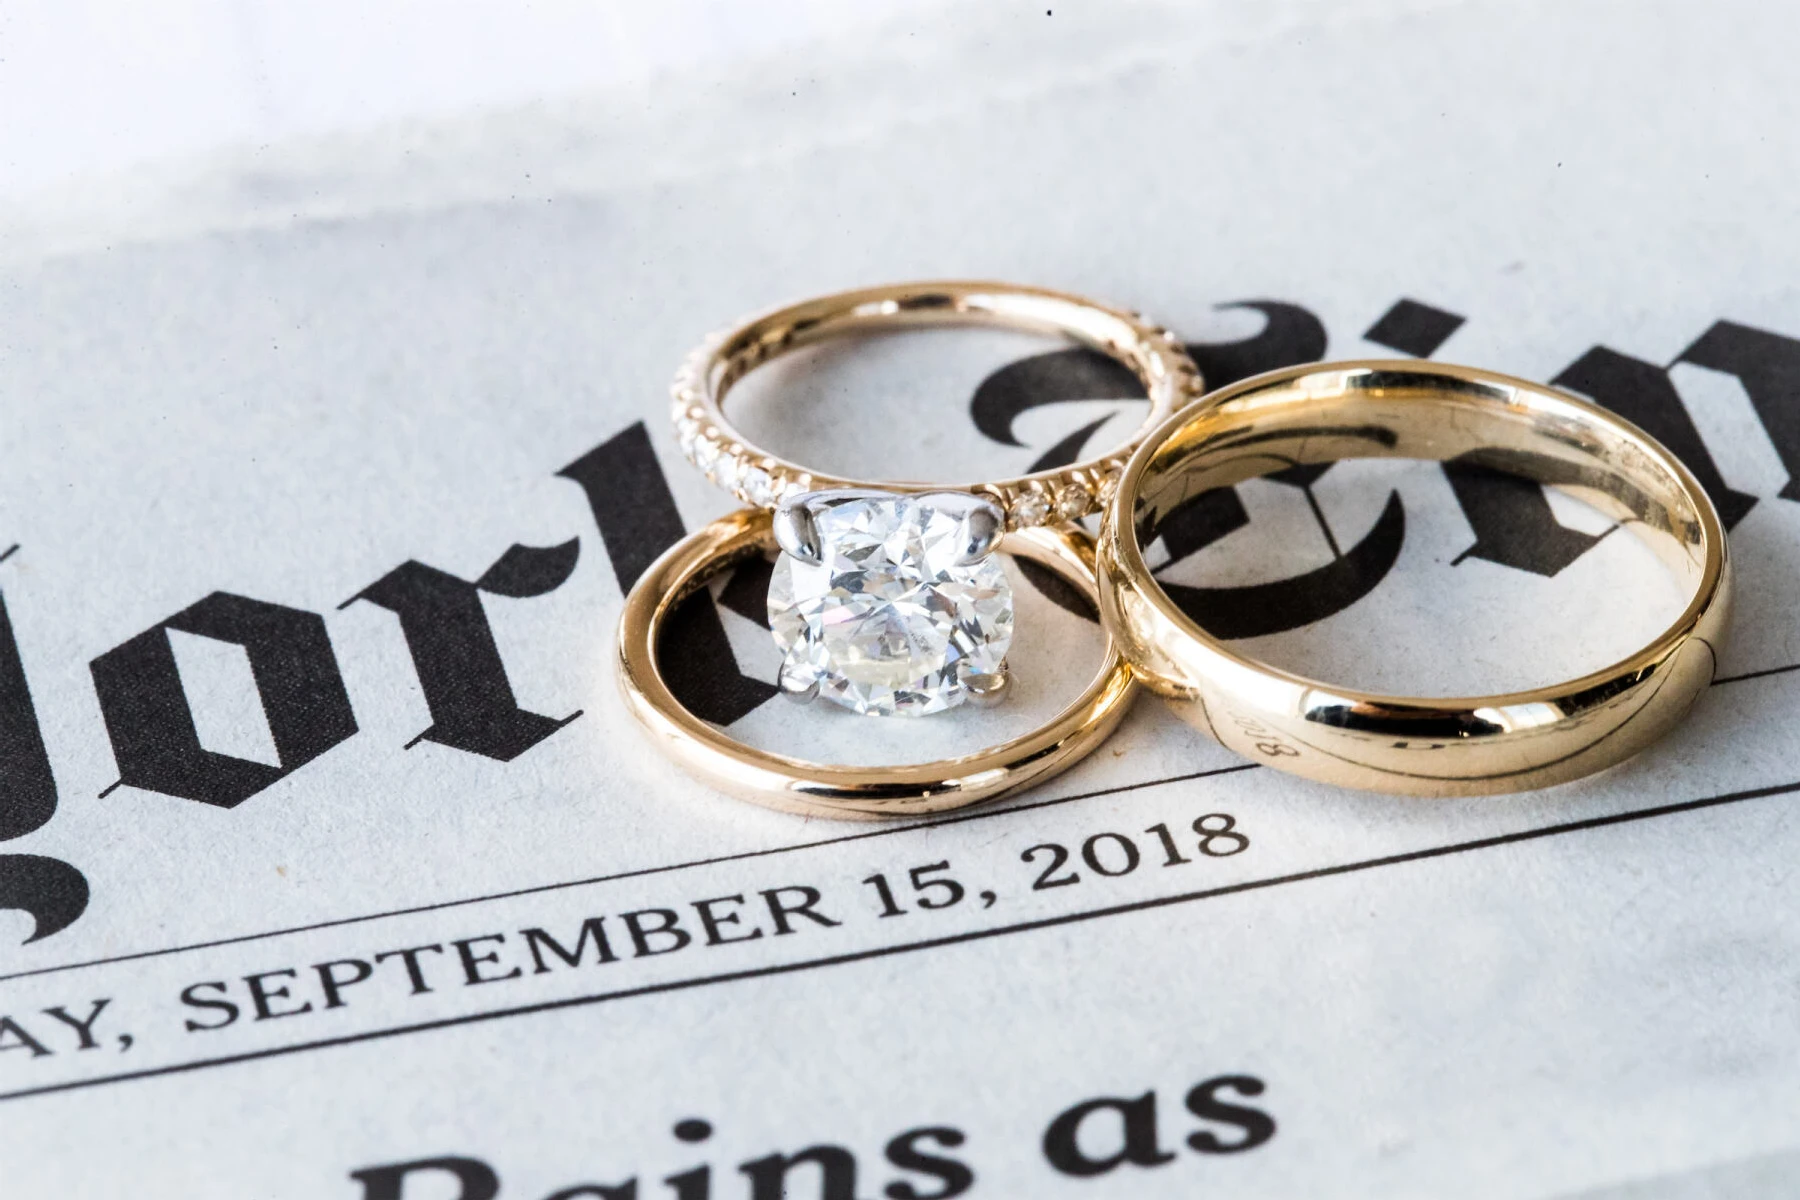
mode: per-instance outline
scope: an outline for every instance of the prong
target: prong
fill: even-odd
[[[800,682],[784,675],[781,680],[781,695],[787,700],[799,705],[806,705],[816,699],[819,693],[819,683],[815,678],[802,687],[795,687]]]
[[[1004,533],[1005,521],[1004,513],[995,505],[983,501],[979,506],[971,508],[964,519],[966,538],[958,561],[960,565],[972,565],[979,562],[993,552]]]
[[[780,548],[800,561],[815,565],[822,560],[822,552],[814,521],[820,511],[855,500],[890,498],[893,493],[869,489],[834,489],[802,493],[785,498],[775,509],[773,515],[773,530]]]
[[[963,521],[966,540],[957,560],[957,565],[973,565],[992,553],[1004,534],[1006,521],[1004,511],[991,501],[981,496],[964,492],[929,493],[928,498],[939,511],[957,514]]]
[[[774,511],[772,519],[774,535],[782,550],[801,562],[815,564],[821,561],[821,550],[811,511],[805,503],[812,495],[808,494],[785,499]]]
[[[820,691],[818,674],[798,658],[796,653],[800,643],[796,643],[788,649],[778,676],[778,683],[784,698],[798,704],[806,704],[816,699]]]
[[[981,707],[992,707],[1002,702],[1010,691],[1012,679],[1009,669],[1003,664],[997,672],[990,674],[972,674],[963,679],[969,701]]]

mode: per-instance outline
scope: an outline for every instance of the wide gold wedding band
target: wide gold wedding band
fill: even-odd
[[[1392,793],[1451,797],[1520,791],[1571,781],[1634,755],[1670,729],[1713,677],[1730,607],[1731,576],[1722,526],[1702,487],[1670,452],[1633,425],[1589,403],[1528,381],[1469,368],[1404,360],[1313,365],[1267,373],[1223,389],[1163,422],[1132,454],[1102,528],[1099,552],[1101,616],[1142,683],[1166,697],[1183,718],[1255,762],[1327,783]],[[1152,577],[1142,550],[1166,516],[1198,494],[1295,465],[1361,457],[1455,460],[1533,479],[1601,509],[1643,540],[1693,591],[1686,609],[1646,647],[1605,668],[1551,687],[1482,697],[1424,698],[1364,693],[1278,670],[1237,653],[1184,614]]]
[[[736,563],[775,551],[772,513],[762,508],[729,513],[676,544],[645,572],[627,596],[617,638],[618,679],[628,707],[660,750],[685,770],[727,793],[764,806],[812,816],[851,818],[918,815],[953,809],[1020,790],[1069,768],[1104,741],[1125,714],[1136,690],[1129,670],[1109,637],[1098,672],[1080,695],[1036,731],[974,754],[925,764],[870,767],[821,764],[764,751],[738,741],[686,710],[670,689],[659,666],[659,641],[668,616],[712,576]],[[1033,561],[1056,573],[1092,602],[1096,591],[1092,541],[1077,526],[1063,525],[1009,532],[999,541],[998,552]]]

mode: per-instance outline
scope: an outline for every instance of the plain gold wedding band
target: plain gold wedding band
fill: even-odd
[[[1712,679],[1729,618],[1731,577],[1724,534],[1711,502],[1686,467],[1648,434],[1601,408],[1528,381],[1464,367],[1403,360],[1311,365],[1267,373],[1225,388],[1170,418],[1146,439],[1128,463],[1100,535],[1100,603],[1103,619],[1145,685],[1168,698],[1183,718],[1254,761],[1323,782],[1385,792],[1443,797],[1521,791],[1573,780],[1634,755],[1670,729]],[[1141,548],[1167,513],[1202,492],[1294,465],[1374,456],[1463,461],[1535,479],[1595,506],[1638,534],[1693,590],[1692,600],[1672,624],[1643,649],[1601,670],[1550,687],[1493,696],[1439,699],[1365,693],[1281,671],[1238,654],[1183,613],[1152,577]]]

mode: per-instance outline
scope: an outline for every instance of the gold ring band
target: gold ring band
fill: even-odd
[[[1059,291],[994,282],[944,281],[877,286],[820,297],[772,311],[705,341],[688,356],[672,384],[672,416],[683,452],[716,483],[754,507],[773,507],[785,498],[807,492],[873,487],[895,492],[968,491],[999,504],[1011,529],[1080,518],[1101,508],[1110,496],[1128,452],[1145,433],[1204,389],[1198,370],[1175,335],[1137,315]],[[816,472],[770,454],[746,441],[726,416],[722,404],[727,391],[752,369],[796,348],[828,338],[893,327],[949,324],[987,325],[1064,335],[1109,355],[1133,371],[1151,399],[1149,412],[1130,440],[1107,455],[1066,467],[999,481],[956,485],[859,481]]]
[[[1728,620],[1731,584],[1725,537],[1711,502],[1686,467],[1648,434],[1603,409],[1535,383],[1470,368],[1404,360],[1303,366],[1271,372],[1223,389],[1167,421],[1146,439],[1128,463],[1103,527],[1099,551],[1101,615],[1142,682],[1169,699],[1182,717],[1251,760],[1324,782],[1385,792],[1437,796],[1521,791],[1576,779],[1639,752],[1677,722],[1712,678]],[[1626,524],[1693,586],[1693,599],[1673,623],[1639,652],[1596,672],[1550,687],[1486,697],[1431,699],[1363,693],[1290,674],[1236,654],[1184,614],[1150,575],[1140,545],[1170,511],[1202,492],[1294,465],[1375,456],[1462,461],[1524,476],[1566,492]]]
[[[760,750],[738,742],[684,709],[670,690],[658,666],[658,645],[664,622],[676,606],[725,566],[775,549],[771,512],[761,508],[732,512],[677,543],[644,573],[626,598],[618,635],[619,682],[630,710],[664,754],[696,776],[724,792],[761,805],[805,815],[852,819],[927,814],[961,807],[1028,787],[1072,766],[1104,741],[1126,712],[1136,686],[1112,638],[1108,639],[1099,673],[1074,701],[1034,732],[971,755],[925,764],[873,767],[821,765]],[[1007,533],[999,551],[1034,561],[1056,572],[1093,601],[1096,591],[1092,542],[1077,527],[1061,526]]]

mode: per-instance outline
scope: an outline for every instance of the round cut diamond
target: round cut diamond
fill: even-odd
[[[1027,491],[1018,496],[1012,504],[1011,511],[1014,524],[1021,528],[1045,524],[1049,519],[1052,509],[1049,495],[1038,491]]]
[[[739,484],[741,498],[756,507],[772,507],[777,499],[775,483],[770,474],[763,466],[752,464],[742,474]]]
[[[1074,521],[1086,515],[1089,510],[1092,497],[1086,488],[1079,483],[1070,483],[1057,493],[1056,512],[1059,518],[1066,521]]]
[[[702,431],[701,422],[690,418],[682,418],[676,424],[678,443],[683,454],[691,461],[695,458],[697,445]]]
[[[720,454],[706,473],[711,482],[729,491],[735,490],[740,480],[743,461],[735,455],[725,451]]]
[[[816,505],[809,511],[819,550],[817,563],[781,553],[772,576],[768,600],[771,630],[784,653],[783,686],[798,693],[817,683],[820,695],[862,714],[926,715],[956,706],[970,698],[969,678],[1000,675],[1013,632],[1013,596],[994,553],[970,563],[962,562],[969,540],[966,510],[932,503],[936,497],[875,494]]]

